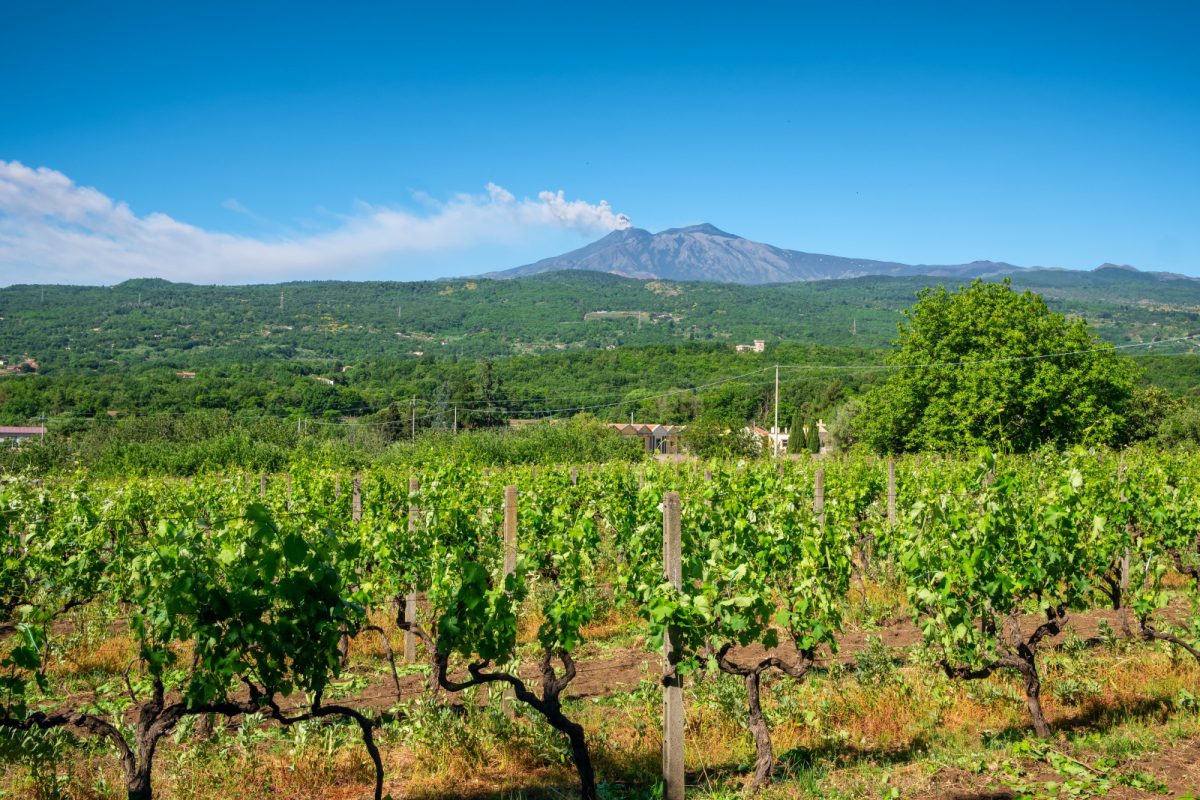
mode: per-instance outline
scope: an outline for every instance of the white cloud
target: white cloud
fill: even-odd
[[[377,265],[398,257],[449,252],[496,244],[512,244],[540,230],[569,230],[586,236],[629,227],[631,221],[604,201],[596,204],[566,199],[563,192],[540,192],[537,198],[518,198],[498,185],[487,183],[486,194],[459,194],[444,202],[427,200],[428,210],[420,214],[396,208],[358,204],[352,214],[339,216],[332,230],[288,236],[256,237],[217,232],[186,224],[159,212],[141,216],[93,188],[78,186],[63,173],[44,167],[34,169],[14,161],[0,161],[0,285],[22,282],[111,283],[134,277],[158,277],[202,283],[340,276],[352,269]],[[232,199],[222,204],[232,211],[249,213],[239,201]]]

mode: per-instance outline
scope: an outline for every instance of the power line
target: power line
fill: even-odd
[[[806,369],[845,369],[849,370],[860,369],[866,370],[879,369],[924,369],[988,365],[1084,355],[1121,350],[1162,345],[1190,341],[1200,340],[1200,333],[1185,336],[1148,342],[1104,346],[1094,348],[1024,356],[1015,356],[992,359],[965,361],[932,362],[919,364],[863,365],[780,365],[780,368],[801,370]]]
[[[1200,333],[1178,337],[1150,342],[1103,346],[1095,348],[1026,356],[1020,356],[972,361],[940,362],[910,365],[885,365],[855,364],[777,365],[779,369],[810,370],[855,370],[904,369],[958,367],[1055,358],[1089,354],[1169,344],[1200,339]],[[770,371],[773,367],[764,367],[757,370],[695,386],[671,390],[660,394],[600,404],[575,406],[545,410],[541,413],[548,415],[570,411],[587,411],[616,407],[636,402],[646,401],[704,389],[731,382],[741,380]]]
[[[740,380],[764,373],[772,368],[764,367],[754,371],[690,387],[675,389],[659,394],[622,400],[610,403],[554,409],[548,409],[544,413],[548,415],[570,411],[587,411],[617,407],[628,404],[649,401],[700,390]]]
[[[768,372],[775,367],[763,367],[753,371],[692,386],[673,389],[649,396],[619,399],[615,401],[544,408],[545,403],[580,397],[603,397],[598,394],[586,395],[578,393],[527,399],[461,400],[415,398],[415,403],[439,409],[414,417],[419,420],[449,415],[452,407],[465,408],[484,413],[514,413],[522,411],[540,416],[552,416],[564,413],[601,410],[693,392],[745,379]],[[1070,357],[1122,350],[1154,347],[1200,340],[1200,333],[1148,342],[1132,343],[1042,354],[962,361],[931,362],[916,364],[778,364],[779,369],[802,371],[863,371],[929,369],[979,366]],[[403,420],[368,422],[306,418],[306,424],[329,426],[386,427],[411,423],[411,418]],[[233,419],[263,419],[292,420],[293,415],[249,414],[229,411]],[[65,415],[44,417],[52,421],[83,422],[110,419],[104,416],[82,417]],[[376,414],[385,409],[362,405],[336,411],[342,414],[357,413]],[[196,413],[190,412],[155,412],[126,418],[182,417]],[[1165,355],[1188,355],[1182,352]]]

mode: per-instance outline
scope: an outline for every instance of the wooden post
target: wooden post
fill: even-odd
[[[260,499],[265,500],[267,491],[267,476],[265,472],[260,474],[260,484],[259,489]]]
[[[712,481],[712,473],[711,469],[704,469],[704,479],[707,483]]]
[[[1120,559],[1119,566],[1119,587],[1120,597],[1119,601],[1122,629],[1126,637],[1132,636],[1132,630],[1130,620],[1130,612],[1128,606],[1128,593],[1130,582],[1131,554],[1127,546]],[[1125,481],[1125,466],[1124,453],[1119,455],[1117,480],[1118,480],[1120,502],[1124,503],[1126,496],[1124,485]],[[1127,522],[1125,532],[1130,533],[1130,526]]]
[[[335,499],[339,499],[341,494],[340,476],[335,476],[335,482],[334,489]]]
[[[825,474],[823,469],[818,469],[814,476],[814,495],[813,510],[818,519],[818,523],[823,530],[825,523]]]
[[[362,517],[361,494],[361,480],[360,476],[355,476],[353,480],[351,517],[354,522],[360,522]]]
[[[668,631],[664,637],[663,683],[664,688],[663,743],[663,800],[684,800],[684,717],[682,681],[676,667],[680,658]],[[682,589],[680,498],[678,492],[669,492],[664,497],[663,510],[664,579],[678,590]]]
[[[414,663],[416,659],[416,637],[412,631],[406,631],[404,639],[404,659],[406,663]],[[416,622],[416,610],[417,596],[415,591],[410,591],[405,598],[405,620],[410,623]],[[415,503],[410,503],[407,524],[407,529],[410,535],[416,532],[418,509]],[[411,478],[409,482],[410,495],[418,491],[419,487],[419,482],[417,478]]]
[[[517,553],[517,487],[513,485],[506,485],[504,492],[504,542],[503,565],[505,577],[515,572]]]
[[[286,476],[287,509],[290,511],[293,505],[293,493],[292,476],[289,472]]]
[[[353,488],[351,514],[351,521],[356,522],[361,520],[360,488],[360,482],[357,476],[353,480]],[[343,632],[339,641],[339,648],[341,653],[342,665],[346,666],[349,660],[350,646],[350,638],[347,632]],[[340,496],[340,482],[335,478],[335,490]]]
[[[897,515],[896,474],[895,459],[890,457],[888,461],[887,494],[887,510],[889,527],[895,527],[897,520]]]
[[[577,485],[578,481],[578,471],[577,467],[570,467],[570,480],[572,485]]]
[[[517,487],[513,485],[506,485],[504,492],[504,522],[503,567],[505,579],[515,572],[517,557]],[[514,706],[515,692],[512,687],[506,686],[502,693],[501,705],[503,713],[511,719],[515,716]]]

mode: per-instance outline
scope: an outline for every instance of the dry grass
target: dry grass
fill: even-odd
[[[896,620],[911,618],[911,612],[903,587],[895,583],[863,582],[854,579],[851,583],[846,602],[847,614],[846,624],[849,629],[865,627],[870,628]]]
[[[137,650],[133,640],[127,636],[116,636],[97,643],[81,642],[63,652],[61,656],[62,663],[60,669],[64,676],[97,673],[112,675],[119,675],[125,671],[136,656]]]
[[[364,631],[350,641],[349,656],[352,662],[380,662],[386,660],[386,652],[379,633],[375,631]],[[394,615],[382,610],[374,610],[368,616],[368,624],[382,629],[394,655],[398,658],[403,654],[404,632],[396,628]]]
[[[1028,736],[1028,719],[1018,678],[1003,674],[975,682],[953,682],[932,668],[911,662],[860,679],[843,667],[812,674],[803,684],[773,676],[763,695],[778,760],[777,781],[765,798],[876,798],[894,788],[901,797],[935,797],[1000,780],[1000,766],[1013,759],[1006,744]],[[1092,648],[1069,638],[1059,651],[1047,649],[1042,659],[1045,710],[1057,734],[1053,746],[1087,763],[1105,754],[1128,753],[1166,780],[1187,781],[1187,768],[1155,767],[1156,753],[1173,754],[1178,742],[1200,737],[1200,708],[1183,700],[1200,692],[1200,667],[1163,646],[1137,642]],[[428,798],[537,796],[556,797],[568,794],[575,778],[560,741],[541,724],[528,721],[508,722],[494,712],[469,708],[460,713],[414,701],[378,734],[388,774],[387,791],[398,797]],[[236,725],[205,744],[184,735],[161,746],[157,764],[157,796],[165,800],[198,800],[202,798],[368,798],[373,774],[355,730],[315,728],[304,742],[274,728],[240,729]],[[599,775],[617,797],[655,783],[661,751],[659,690],[651,680],[634,689],[571,704],[567,713],[585,726]],[[740,683],[710,675],[688,687],[686,762],[699,796],[726,797],[743,787],[755,753],[745,725]],[[97,800],[123,797],[117,761],[106,747],[75,745],[43,770],[57,774],[73,799]],[[86,673],[121,674],[135,653],[128,637],[111,637],[93,646],[81,642],[67,651],[51,676],[55,681]],[[28,766],[8,762],[0,782],[0,796],[55,797],[45,776],[35,781]],[[592,644],[621,640],[636,624],[633,610],[610,610],[585,631]],[[351,657],[360,665],[378,666],[384,654],[376,633],[355,640]],[[895,591],[868,587],[867,608],[895,606]],[[371,619],[385,629],[398,653],[403,637],[383,614]],[[536,632],[538,620],[530,615],[522,620],[523,637]],[[1172,783],[1178,793],[1195,787]]]
[[[600,642],[619,637],[640,625],[641,621],[636,609],[632,605],[619,608],[611,608],[589,624],[583,627],[582,632],[585,641],[594,642]]]
[[[518,645],[528,645],[536,642],[539,629],[545,621],[545,617],[537,609],[531,608],[527,610],[523,609],[518,619],[517,636]]]

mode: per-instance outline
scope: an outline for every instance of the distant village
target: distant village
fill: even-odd
[[[682,437],[687,425],[669,425],[649,423],[606,423],[623,436],[641,438],[645,453],[663,456],[677,456],[688,455]],[[773,427],[769,430],[752,423],[744,429],[756,438],[763,450],[779,456],[790,455],[788,448],[790,437],[789,428],[778,429]],[[816,425],[820,445],[819,454],[825,454],[831,451],[831,440],[823,420],[817,420]],[[809,432],[805,428],[800,434],[799,441],[803,442]],[[807,455],[808,451],[804,448],[803,453]]]
[[[9,365],[5,360],[0,359],[0,375],[7,375],[30,374],[37,373],[39,369],[39,364],[35,359],[27,357],[20,361]]]
[[[18,446],[30,440],[43,440],[47,431],[45,426],[0,426],[0,446]]]

